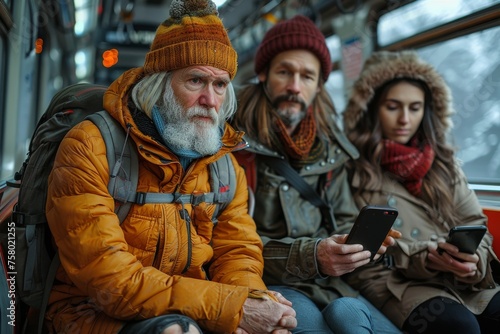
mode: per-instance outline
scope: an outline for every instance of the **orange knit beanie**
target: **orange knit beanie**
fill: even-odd
[[[232,80],[237,72],[237,54],[231,44],[226,30],[218,16],[216,5],[211,0],[173,0],[170,9],[170,17],[158,27],[150,49],[145,58],[144,69],[146,74],[157,72],[168,71],[184,68],[189,66],[202,65],[210,66],[227,71]]]

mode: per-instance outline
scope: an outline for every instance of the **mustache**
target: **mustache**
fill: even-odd
[[[193,107],[188,110],[187,114],[188,118],[201,117],[206,117],[211,119],[213,123],[217,124],[218,122],[218,115],[214,108],[209,109],[197,107]]]
[[[279,104],[283,102],[291,102],[298,103],[300,104],[302,109],[306,109],[306,105],[305,101],[296,95],[292,94],[287,94],[285,95],[281,95],[276,97],[272,103],[274,108],[278,108]]]

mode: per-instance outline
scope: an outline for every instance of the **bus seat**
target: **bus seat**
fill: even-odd
[[[488,218],[488,231],[492,234],[493,238],[493,249],[498,257],[500,258],[500,208],[494,208],[486,207],[482,210]]]

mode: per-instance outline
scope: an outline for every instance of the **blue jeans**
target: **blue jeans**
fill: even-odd
[[[287,299],[293,303],[292,307],[296,310],[298,326],[291,332],[295,334],[364,334],[377,334],[400,333],[402,332],[380,312],[363,297],[356,298],[346,297],[339,298],[334,300],[321,311],[314,302],[301,292],[290,287],[284,286],[269,286],[268,289],[279,292]]]
[[[376,334],[392,334],[397,333],[399,334],[404,333],[395,325],[378,309],[365,298],[360,295],[356,298],[364,303],[368,308],[371,314],[373,323],[373,327]]]

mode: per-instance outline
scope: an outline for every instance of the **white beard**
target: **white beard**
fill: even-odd
[[[195,106],[185,110],[178,102],[174,95],[172,90],[169,89],[164,95],[164,101],[163,106],[158,106],[158,110],[164,122],[165,126],[163,133],[160,133],[166,144],[175,151],[184,150],[192,150],[199,153],[203,156],[215,154],[221,147],[221,131],[219,127],[219,116],[214,108],[208,109],[199,106]],[[211,122],[205,120],[201,120],[193,117],[198,115],[211,118]]]

